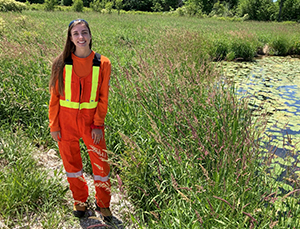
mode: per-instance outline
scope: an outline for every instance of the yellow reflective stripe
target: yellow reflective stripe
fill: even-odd
[[[90,99],[90,103],[91,103],[95,102],[96,98],[96,94],[98,85],[99,75],[99,66],[93,66],[92,81],[91,92]]]
[[[72,70],[72,65],[65,65],[65,100],[67,101],[71,101],[71,86]]]
[[[60,100],[60,106],[66,107],[69,108],[79,109],[79,103],[77,102],[69,102],[71,101]]]
[[[91,103],[83,102],[85,103],[80,103],[80,109],[92,109],[97,107],[98,102],[89,102]]]
[[[91,90],[90,101],[88,102],[81,103],[75,102],[71,102],[71,87],[72,69],[72,65],[65,65],[65,100],[60,100],[60,105],[64,107],[76,109],[92,109],[97,107],[98,102],[94,100],[96,100],[97,90],[99,78],[99,66],[93,66],[92,81]]]
[[[79,103],[77,102],[69,102],[64,100],[60,100],[60,105],[64,107],[76,109],[79,109]],[[97,103],[99,102],[91,102],[93,103],[83,102],[85,103],[80,103],[80,109],[92,109],[97,107]]]

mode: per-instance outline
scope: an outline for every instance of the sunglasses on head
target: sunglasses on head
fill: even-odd
[[[69,28],[73,23],[78,21],[79,22],[83,21],[84,22],[88,25],[87,21],[86,21],[83,19],[78,19],[71,21],[69,25]]]

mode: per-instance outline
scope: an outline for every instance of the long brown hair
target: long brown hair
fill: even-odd
[[[72,52],[74,52],[76,47],[72,41],[70,39],[71,35],[71,31],[73,27],[79,24],[83,24],[87,27],[91,37],[92,37],[91,31],[89,26],[87,22],[82,19],[78,19],[71,22],[68,29],[67,36],[64,48],[61,54],[54,59],[53,61],[51,74],[49,82],[49,90],[55,89],[55,85],[57,80],[58,80],[58,91],[60,95],[63,95],[64,90],[63,79],[63,71],[65,64],[65,60],[70,56]],[[92,44],[92,38],[89,45],[89,46],[91,50]]]

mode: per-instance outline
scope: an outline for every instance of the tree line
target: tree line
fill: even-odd
[[[231,17],[235,16],[242,17],[246,15],[250,20],[269,21],[280,21],[284,20],[295,21],[300,21],[300,0],[222,0],[16,0],[22,2],[37,3],[42,4],[46,2],[52,2],[55,4],[66,6],[70,6],[77,1],[81,1],[84,7],[97,7],[103,9],[108,6],[119,10],[122,9],[126,11],[135,11],[158,12],[181,11],[190,16],[214,16]]]

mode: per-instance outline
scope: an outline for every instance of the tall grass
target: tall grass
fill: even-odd
[[[251,22],[242,23],[190,18],[176,18],[160,16],[132,15],[105,15],[93,13],[51,12],[36,12],[26,11],[22,14],[12,13],[0,13],[0,18],[4,19],[4,24],[0,42],[0,119],[2,131],[7,131],[2,137],[6,151],[10,150],[12,167],[6,166],[0,176],[3,180],[15,168],[21,172],[25,167],[16,156],[18,151],[30,170],[36,163],[29,158],[34,146],[51,147],[57,149],[49,134],[47,113],[49,96],[47,87],[52,59],[63,49],[67,26],[73,18],[85,18],[91,26],[94,50],[110,58],[113,67],[108,113],[106,119],[107,132],[106,136],[107,146],[113,155],[112,168],[120,177],[119,183],[121,192],[131,200],[136,210],[131,219],[148,228],[268,228],[275,224],[283,228],[288,226],[298,228],[299,209],[293,197],[297,192],[290,193],[287,197],[278,194],[262,164],[258,163],[257,139],[260,133],[255,127],[245,102],[239,102],[234,95],[234,85],[219,77],[218,69],[209,61],[213,59],[235,58],[252,59],[258,47],[271,42],[271,38],[266,33],[277,35],[284,29],[294,42],[289,44],[297,44],[295,36],[299,36],[298,25],[287,25]],[[28,172],[28,184],[25,188],[26,198],[19,197],[20,190],[15,190],[16,197],[3,199],[3,205],[9,206],[14,216],[24,215],[26,211],[38,211],[38,206],[47,209],[45,219],[49,219],[45,228],[60,222],[59,218],[54,220],[47,205],[58,206],[59,201],[64,202],[64,188]],[[17,129],[25,141],[13,145],[5,143],[15,140],[8,135]],[[86,170],[91,170],[86,152],[83,155]],[[10,212],[1,212],[1,217],[8,221]],[[57,199],[49,195],[49,188],[58,193]],[[294,214],[286,214],[278,209],[290,209]],[[35,186],[38,194],[29,192],[31,185]],[[23,152],[20,148],[28,145],[33,145]],[[25,204],[16,206],[10,200]],[[38,171],[41,177],[45,176],[44,172]],[[1,162],[7,164],[7,158]],[[16,186],[7,186],[14,190]],[[10,178],[18,181],[16,176]]]
[[[151,228],[268,228],[278,217],[276,207],[271,203],[271,199],[266,197],[277,189],[269,185],[270,180],[264,171],[264,167],[258,164],[257,131],[255,134],[250,112],[245,104],[238,104],[234,95],[234,87],[228,82],[224,83],[218,77],[218,72],[202,58],[194,63],[193,52],[179,53],[175,47],[177,34],[173,32],[161,40],[153,50],[151,55],[147,52],[141,54],[137,61],[137,65],[122,70],[127,81],[120,81],[116,84],[117,90],[113,92],[119,95],[123,107],[128,112],[127,117],[134,126],[130,136],[128,132],[131,128],[120,129],[120,134],[126,145],[125,151],[120,154],[119,161],[119,167],[121,171],[120,188],[133,202],[139,215],[139,220]],[[181,46],[188,46],[192,50],[202,45],[201,39],[197,39],[197,44],[190,42],[198,35],[187,33],[181,41]],[[289,204],[289,208],[298,210],[296,200],[292,200],[288,203],[281,201],[282,206]],[[282,221],[276,223],[283,227],[289,225],[286,220],[292,216],[280,215]],[[293,226],[298,226],[300,221],[293,221]],[[168,48],[161,48],[167,44]]]
[[[0,198],[1,218],[9,228],[15,228],[17,225],[29,228],[43,225],[43,228],[47,228],[60,227],[68,217],[65,216],[68,202],[65,195],[67,190],[62,184],[61,177],[59,171],[55,171],[53,176],[49,176],[49,171],[39,165],[33,157],[33,153],[38,153],[38,149],[32,145],[31,141],[20,129],[6,130],[1,127],[0,142],[0,181],[1,185],[0,190],[1,193]],[[50,217],[53,220],[49,221]]]

